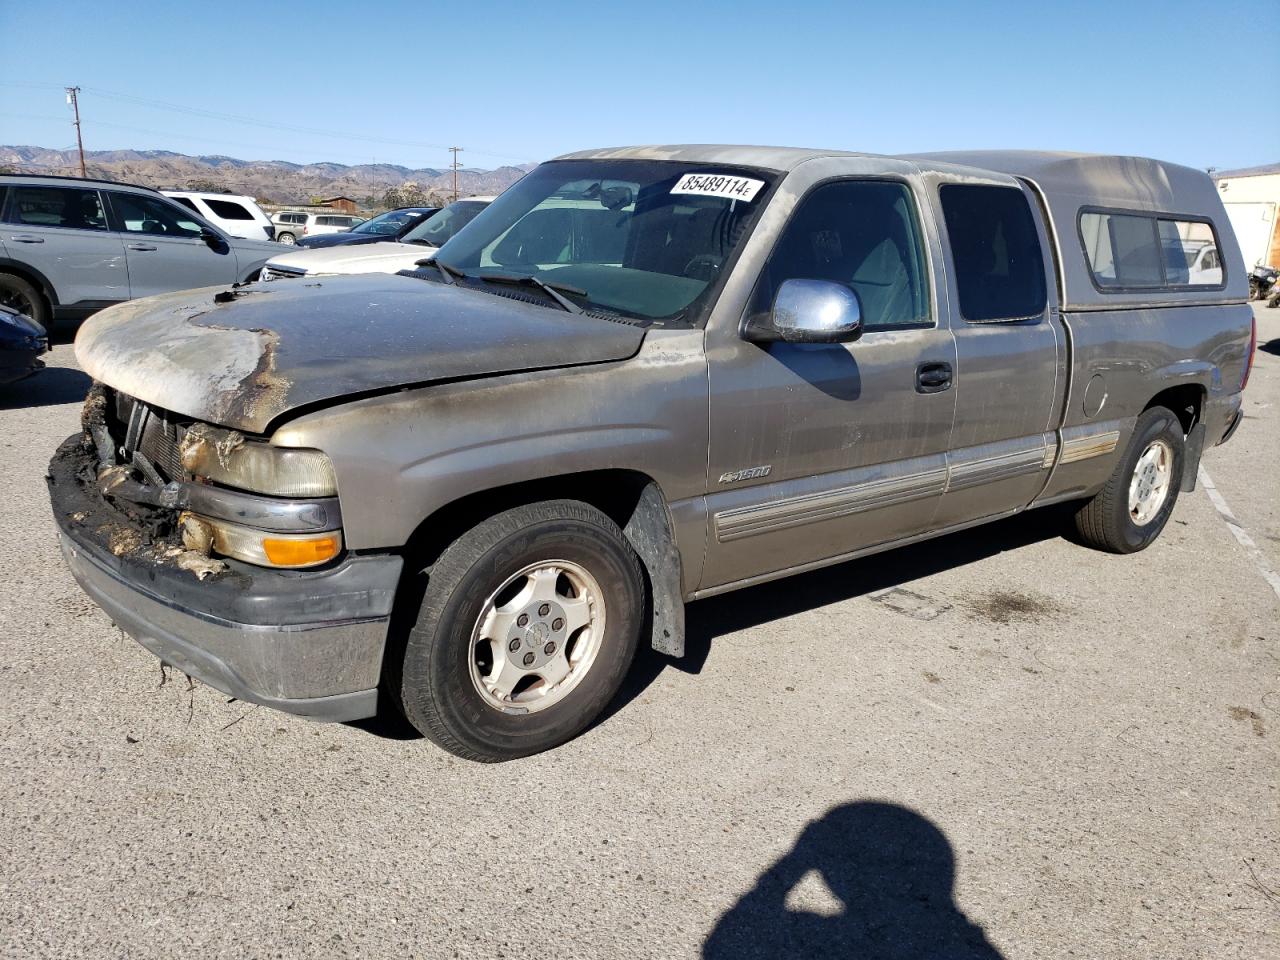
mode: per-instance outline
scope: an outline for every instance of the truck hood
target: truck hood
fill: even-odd
[[[308,275],[371,273],[393,273],[406,269],[414,269],[417,261],[433,256],[439,248],[417,244],[410,244],[393,241],[381,241],[352,247],[344,245],[309,248],[271,257],[268,266],[278,266],[292,270],[305,270]]]
[[[122,303],[96,314],[83,324],[74,342],[77,359],[89,376],[150,404],[211,423],[253,433],[265,433],[272,421],[291,411],[316,403],[438,381],[623,360],[635,355],[645,336],[640,327],[522,302],[476,290],[406,277],[374,275],[318,281],[302,280],[258,283],[237,289],[205,288]]]

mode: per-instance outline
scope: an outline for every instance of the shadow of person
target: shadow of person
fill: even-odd
[[[840,958],[844,960],[1002,960],[1002,955],[989,943],[982,928],[969,921],[954,903],[955,857],[946,836],[930,820],[902,806],[879,802],[855,802],[833,808],[821,819],[807,825],[792,850],[767,869],[748,893],[723,915],[703,945],[703,960]],[[834,909],[821,912],[789,907],[787,901],[814,872],[837,902]]]

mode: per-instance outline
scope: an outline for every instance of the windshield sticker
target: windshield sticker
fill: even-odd
[[[671,194],[678,194],[721,197],[726,199],[750,202],[764,185],[763,181],[739,176],[712,174],[685,174],[671,190]]]

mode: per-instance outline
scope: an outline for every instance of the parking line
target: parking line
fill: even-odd
[[[1265,557],[1253,539],[1234,516],[1230,508],[1201,464],[1198,470],[1198,477],[1213,505],[1234,537],[1250,556],[1257,568],[1276,594],[1280,599],[1280,575],[1272,570]]]

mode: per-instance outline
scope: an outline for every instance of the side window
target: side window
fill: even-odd
[[[1210,225],[1204,222],[1169,219],[1159,219],[1157,223],[1165,272],[1165,284],[1171,287],[1204,285],[1217,286],[1221,280],[1221,276],[1206,276],[1205,271],[1219,266],[1214,247],[1216,240]]]
[[[186,197],[170,197],[173,201],[185,207],[195,213],[199,214],[200,212],[195,205],[194,201],[190,198]]]
[[[246,220],[251,222],[254,218],[252,213],[241,204],[233,201],[206,198],[205,201],[214,214],[220,218],[228,220]]]
[[[11,222],[25,225],[87,230],[107,230],[107,225],[98,190],[65,187],[13,186],[8,218]]]
[[[182,208],[159,198],[113,191],[111,198],[116,229],[127,232],[174,237],[199,237],[203,229],[202,225],[188,217]]]
[[[1156,237],[1155,220],[1149,217],[1085,211],[1080,218],[1080,232],[1096,283],[1101,287],[1159,286],[1163,283],[1160,248]]]
[[[1046,307],[1047,294],[1042,253],[1034,219],[1025,195],[1019,188],[983,185],[945,184],[940,189],[940,198],[953,259],[961,313],[968,323],[1023,319],[1041,315]]]
[[[870,331],[932,324],[923,245],[914,203],[907,186],[893,181],[835,181],[816,187],[802,199],[784,229],[756,287],[750,310],[755,315],[770,311],[778,288],[787,279],[818,279],[849,285],[859,296],[865,329]]]
[[[1221,286],[1221,275],[1206,275],[1204,271],[1221,267],[1216,251],[1217,240],[1211,225],[1207,222],[1175,219],[1148,214],[1084,210],[1079,217],[1080,236],[1096,285],[1103,290],[1121,290],[1126,288],[1167,289],[1190,286]]]
[[[316,226],[329,226],[333,225],[333,218],[328,216],[316,216]]]

